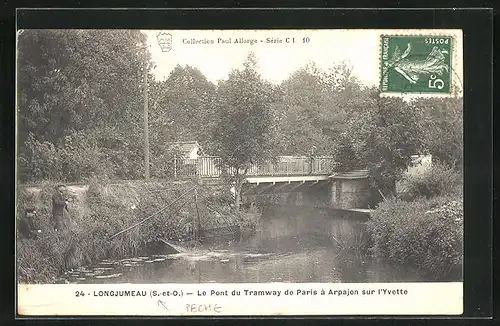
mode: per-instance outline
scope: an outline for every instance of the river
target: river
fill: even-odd
[[[355,218],[343,216],[332,216],[331,212],[314,209],[301,209],[293,208],[268,211],[254,234],[238,241],[228,238],[220,238],[176,254],[155,253],[118,260],[104,260],[94,266],[89,266],[66,272],[60,282],[71,283],[237,283],[282,282],[298,283],[309,282],[357,282],[409,282],[424,281],[419,275],[413,272],[397,270],[373,260],[366,252],[367,241],[363,221]]]

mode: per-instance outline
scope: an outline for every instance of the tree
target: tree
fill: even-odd
[[[353,74],[353,67],[346,62],[341,62],[340,64],[336,64],[331,68],[326,71],[321,72],[321,79],[323,84],[324,100],[324,108],[321,112],[321,120],[323,124],[323,133],[329,136],[336,145],[344,142],[337,137],[348,127],[347,122],[351,117],[355,115],[366,106],[367,102],[371,101],[372,90],[362,84]]]
[[[352,74],[352,67],[346,63],[334,64],[329,70],[320,70],[313,63],[309,64],[293,73],[281,86],[283,93],[283,102],[278,105],[281,115],[279,122],[280,139],[283,154],[307,155],[312,147],[316,148],[316,154],[330,155],[344,145],[344,141],[340,136],[347,127],[347,120],[357,112],[358,108],[363,106],[370,93]]]
[[[235,209],[239,211],[241,189],[247,172],[251,165],[264,163],[274,157],[273,145],[274,133],[274,123],[270,108],[275,99],[275,92],[272,86],[261,78],[256,68],[257,63],[254,55],[250,54],[244,63],[244,69],[231,71],[227,80],[219,82],[217,97],[217,105],[219,112],[213,133],[211,149],[213,153],[221,158],[223,170],[231,172],[229,178],[235,187]]]
[[[348,127],[343,136],[350,139],[351,147],[360,165],[367,167],[370,171],[374,186],[387,194],[395,194],[395,186],[396,182],[411,163],[411,156],[422,152],[423,146],[424,133],[423,124],[423,115],[421,110],[411,106],[400,98],[383,98],[379,96],[378,92],[374,91],[370,101],[368,101],[364,107],[360,108],[358,113],[349,120]]]
[[[214,84],[207,80],[205,76],[197,69],[188,65],[183,67],[178,64],[170,74],[168,78],[164,81],[154,83],[153,91],[151,93],[151,107],[150,114],[152,129],[157,130],[157,140],[162,143],[174,141],[191,141],[195,140],[202,143],[208,139],[215,120],[215,113],[214,104],[216,88]]]
[[[438,160],[460,169],[463,164],[463,98],[430,98],[428,99],[419,99],[413,102],[412,106],[421,110],[424,112],[424,119],[423,123],[425,131],[424,144],[425,150]]]
[[[136,43],[144,43],[146,36],[139,31],[111,30],[26,30],[18,35],[18,73],[17,77],[18,103],[18,139],[20,156],[27,155],[25,144],[30,134],[40,143],[49,142],[57,148],[63,148],[66,137],[78,133],[93,134],[101,130],[109,129],[108,136],[112,138],[96,144],[105,148],[107,143],[113,143],[113,135],[120,135],[122,142],[130,144],[136,140],[135,135],[143,131],[139,129],[142,117],[141,74],[140,68],[145,60],[149,60],[149,53],[138,50]],[[24,159],[30,162],[30,156]]]
[[[325,105],[322,81],[319,73],[317,69],[314,65],[310,65],[296,71],[286,80],[282,83],[281,88],[283,94],[281,103],[277,104],[276,112],[278,112],[278,130],[280,135],[279,140],[280,150],[283,155],[307,155],[313,146],[317,153],[324,153],[328,151],[328,139],[322,132],[323,123],[322,118],[322,112],[326,109]]]
[[[86,30],[29,30],[19,34],[18,89],[19,98],[20,132],[21,139],[30,131],[46,140],[56,143],[70,132],[103,125],[118,124],[134,118],[141,109],[140,80],[141,73],[138,67],[142,67],[143,57],[146,53],[137,50],[136,43],[145,41],[145,36],[138,31]]]
[[[172,163],[176,154],[168,143],[180,141],[197,141],[204,149],[210,140],[211,134],[215,120],[215,109],[214,105],[216,88],[198,69],[188,65],[184,66],[177,65],[165,81],[151,81],[150,94],[150,116],[151,136],[150,140],[153,166],[152,173],[159,177],[164,177],[173,171]]]

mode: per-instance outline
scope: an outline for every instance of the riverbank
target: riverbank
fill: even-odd
[[[327,211],[304,207],[287,207],[279,212],[273,212],[269,204],[266,209],[250,206],[237,217],[231,211],[232,198],[228,189],[214,186],[207,187],[190,182],[177,183],[165,181],[154,181],[115,182],[94,179],[87,185],[68,185],[69,209],[65,230],[58,233],[53,232],[51,220],[51,199],[55,184],[49,183],[20,188],[17,203],[18,217],[29,208],[37,211],[34,221],[35,228],[41,230],[36,240],[17,239],[18,280],[22,283],[54,283],[63,272],[80,267],[90,266],[104,260],[116,260],[144,255],[143,251],[158,238],[168,240],[196,240],[199,236],[197,229],[206,230],[206,238],[217,239],[221,238],[220,230],[225,232],[235,226],[252,228],[258,225],[260,229],[250,239],[251,246],[258,252],[268,251],[271,246],[274,252],[288,252],[293,245],[309,239],[348,252],[364,253],[368,247],[379,265],[390,265],[404,272],[414,269],[419,271],[425,280],[460,280],[463,255],[463,197],[460,191],[437,192],[428,198],[421,196],[404,200],[395,198],[382,202],[371,214],[371,219],[366,223],[344,216],[331,216]],[[157,216],[139,224],[156,212],[160,212]],[[176,205],[166,207],[177,199]],[[447,186],[440,188],[453,189]]]
[[[193,183],[175,183],[167,181],[137,182],[115,182],[93,179],[86,185],[72,185],[67,187],[67,196],[69,200],[69,212],[65,218],[65,228],[58,232],[54,232],[51,220],[51,198],[56,184],[51,182],[40,184],[20,187],[17,200],[17,217],[22,216],[27,209],[33,209],[37,212],[33,220],[35,229],[39,231],[36,239],[17,239],[17,259],[18,281],[22,283],[53,283],[63,271],[93,264],[104,259],[118,259],[137,255],[156,239],[192,240],[196,235],[199,224],[208,229],[221,225],[242,224],[251,224],[258,219],[258,212],[242,212],[242,220],[236,220],[235,215],[231,213],[225,193],[217,188],[202,188]],[[114,237],[111,237],[149,217],[151,218],[142,224]],[[166,206],[176,200],[175,204],[169,207]],[[195,200],[195,188],[197,196]]]
[[[383,202],[372,212],[371,217],[367,224],[367,229],[373,243],[370,249],[375,259],[391,265],[401,270],[414,269],[431,281],[462,281],[463,253],[463,227],[464,219],[462,186],[456,172],[442,173],[439,167],[434,167],[429,173],[413,178],[410,183],[409,191],[400,198],[393,198]]]

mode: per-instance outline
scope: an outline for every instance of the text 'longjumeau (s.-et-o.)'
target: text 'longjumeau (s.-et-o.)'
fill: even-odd
[[[301,296],[331,295],[340,296],[377,295],[408,295],[408,289],[392,289],[379,288],[375,289],[365,289],[361,290],[343,289],[312,289],[306,290],[302,289],[292,290],[294,289],[280,290],[254,290],[250,289],[236,290],[198,290],[191,292],[185,292],[182,290],[123,290],[95,290],[91,292],[75,291],[75,296],[80,297],[88,296],[99,297],[180,297],[193,295],[201,297],[210,296],[214,297],[235,296],[290,296],[294,295]]]

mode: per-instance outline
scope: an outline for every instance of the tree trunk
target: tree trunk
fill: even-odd
[[[236,180],[235,189],[235,212],[239,215],[241,199],[241,195],[242,183],[243,185],[241,178],[239,178]]]
[[[393,197],[397,195],[396,186],[396,180],[387,180],[383,187],[384,195],[388,198]]]

